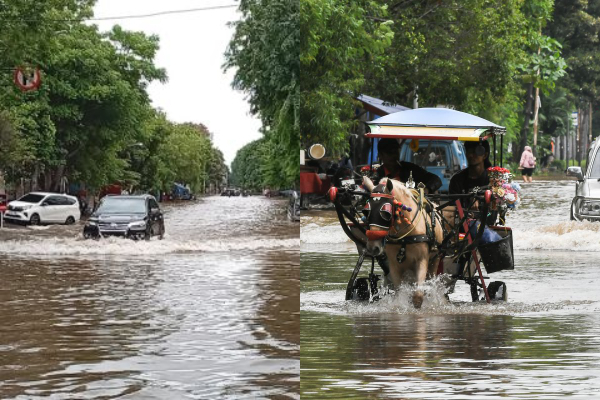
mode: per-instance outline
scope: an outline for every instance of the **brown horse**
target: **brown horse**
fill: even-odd
[[[431,214],[426,208],[426,200],[415,194],[402,183],[398,181],[384,178],[376,188],[370,179],[365,177],[364,182],[365,187],[371,191],[371,196],[364,211],[367,216],[367,222],[369,229],[367,233],[367,248],[370,254],[376,256],[385,251],[390,265],[390,273],[386,280],[390,279],[396,289],[403,283],[410,283],[416,285],[412,300],[414,307],[421,308],[424,294],[422,288],[424,281],[435,276],[440,259],[435,249],[443,239],[443,230],[436,214],[436,223],[432,225]],[[427,207],[436,207],[433,203]],[[386,241],[384,246],[384,237]]]

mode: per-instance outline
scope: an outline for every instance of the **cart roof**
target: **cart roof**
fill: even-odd
[[[366,134],[367,137],[390,138],[413,138],[447,140],[454,140],[477,141],[483,133],[494,134],[505,134],[505,128],[479,117],[464,112],[443,108],[421,108],[398,112],[367,122],[371,132]]]

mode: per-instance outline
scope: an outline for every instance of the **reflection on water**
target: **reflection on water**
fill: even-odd
[[[115,398],[138,399],[299,397],[299,317],[298,288],[299,284],[298,225],[285,220],[284,201],[271,201],[261,198],[208,198],[198,202],[167,207],[166,214],[168,236],[164,241],[137,242],[115,239],[100,242],[77,240],[81,227],[54,227],[13,236],[3,233],[0,249],[3,259],[0,266],[3,282],[0,292],[0,357],[3,361],[0,371],[0,397],[25,399],[50,398],[70,399]]]
[[[507,282],[509,302],[489,305],[470,302],[469,286],[459,282],[449,304],[431,283],[422,310],[415,310],[404,293],[373,304],[360,304],[344,301],[345,286],[357,258],[355,246],[334,230],[340,229],[332,214],[322,211],[303,215],[301,238],[301,319],[301,393],[303,399],[350,398],[362,399],[387,398],[445,399],[450,398],[529,398],[542,399],[571,397],[596,398],[600,390],[600,293],[597,289],[600,275],[597,255],[600,250],[600,230],[597,224],[570,222],[568,210],[575,189],[573,182],[537,182],[523,187],[523,207],[510,217],[508,225],[515,229],[515,271],[504,271],[490,275],[491,279]]]
[[[338,317],[333,325],[325,314],[302,312],[302,327],[301,384],[302,398],[444,398],[464,398],[468,395],[492,398],[504,397],[545,399],[574,396],[593,398],[599,390],[598,357],[600,349],[600,319],[597,314],[523,317],[506,315],[393,315]]]

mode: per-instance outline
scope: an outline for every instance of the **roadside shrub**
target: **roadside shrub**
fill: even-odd
[[[555,159],[550,165],[550,167],[554,167],[559,171],[565,171],[567,167],[566,166],[566,160],[559,160]]]

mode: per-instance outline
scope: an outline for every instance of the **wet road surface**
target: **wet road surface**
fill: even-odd
[[[411,399],[511,398],[518,399],[598,398],[600,391],[600,250],[600,224],[569,221],[569,206],[574,193],[574,181],[541,182],[522,186],[522,207],[507,218],[514,231],[515,270],[490,274],[490,279],[504,281],[508,287],[508,302],[495,304],[471,303],[468,285],[458,282],[448,304],[435,281],[430,283],[422,310],[413,309],[406,292],[370,305],[344,301],[346,283],[357,259],[356,248],[343,233],[332,211],[313,211],[304,214],[301,224],[301,395],[303,399],[373,399],[378,398]]]
[[[82,226],[9,227],[0,232],[0,271],[3,283],[0,289],[0,399],[180,399],[299,398],[299,224],[287,221],[285,213],[286,201],[257,197],[208,197],[192,203],[165,206],[166,236],[163,241],[138,242],[117,238],[95,241],[81,240]]]

